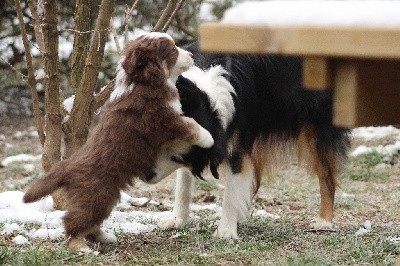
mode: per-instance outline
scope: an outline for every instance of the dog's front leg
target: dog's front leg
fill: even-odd
[[[237,232],[237,226],[238,222],[246,220],[250,215],[251,201],[253,197],[254,177],[254,169],[250,160],[244,159],[243,162],[242,171],[238,173],[233,173],[232,169],[228,169],[225,174],[225,187],[222,208],[222,212],[218,227],[214,234],[214,237],[229,239],[239,239]]]
[[[192,196],[192,192],[194,188],[194,183],[195,178],[192,174],[189,169],[185,168],[181,168],[177,170],[177,174],[175,192],[175,200],[173,210],[173,216],[169,218],[163,219],[159,222],[159,227],[163,229],[175,228],[179,228],[185,225],[189,222],[189,215],[190,211],[189,208],[191,201]]]

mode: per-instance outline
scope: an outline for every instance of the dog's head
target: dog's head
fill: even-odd
[[[172,79],[177,78],[180,74],[188,69],[193,63],[192,54],[182,49],[178,48],[172,38],[167,33],[161,33],[153,32],[151,33],[145,34],[132,41],[128,42],[124,51],[124,57],[121,63],[122,67],[125,71],[128,83],[128,85],[132,83],[139,84],[158,85],[171,77]]]

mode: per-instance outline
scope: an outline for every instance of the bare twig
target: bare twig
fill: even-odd
[[[116,30],[114,26],[113,25],[113,21],[111,17],[110,22],[111,32],[113,36],[113,37],[116,47],[118,54],[121,55],[121,49],[118,38]]]
[[[5,59],[2,57],[0,57],[0,60],[4,62],[6,64],[15,72],[23,78],[21,79],[27,80],[28,78],[29,77],[23,74],[19,71],[11,64]]]
[[[179,0],[169,0],[166,7],[163,12],[161,16],[157,22],[153,29],[153,31],[158,32],[163,30],[167,24],[168,21],[170,17],[171,17],[175,10],[178,5]]]
[[[68,31],[73,32],[79,34],[87,34],[95,32],[99,33],[102,32],[109,31],[113,28],[112,27],[108,27],[103,29],[98,29],[86,31],[80,31],[72,29],[64,29],[60,30],[60,32],[64,31]]]
[[[33,0],[27,0],[29,8],[31,12],[32,18],[32,24],[34,28],[34,31],[36,39],[37,44],[39,48],[39,51],[44,51],[44,45],[43,34],[41,26],[41,20],[38,14],[37,7]]]
[[[184,1],[185,0],[179,0],[179,1],[175,7],[175,8],[169,18],[166,22],[162,29],[163,32],[167,32],[166,31],[170,25],[172,21],[176,15],[178,11],[181,7]]]
[[[194,31],[187,26],[185,24],[185,20],[181,12],[178,12],[176,16],[177,25],[178,29],[185,33],[186,34],[196,39],[197,36],[196,35]]]
[[[95,96],[94,103],[93,103],[91,112],[93,113],[97,111],[100,107],[104,105],[104,104],[108,99],[114,88],[115,82],[115,77],[114,79],[110,81],[107,85],[103,87],[99,93]]]
[[[41,113],[39,106],[39,99],[36,86],[37,82],[35,78],[33,65],[32,60],[32,56],[30,50],[29,42],[27,34],[25,27],[23,16],[20,0],[15,0],[16,6],[16,10],[19,22],[19,26],[21,33],[22,38],[25,51],[28,73],[28,83],[31,90],[32,98],[33,112],[34,116],[35,124],[39,137],[41,144],[44,145],[45,141],[45,137],[42,120]]]
[[[125,44],[128,40],[128,21],[132,16],[133,12],[136,8],[140,1],[141,0],[136,0],[133,4],[131,8],[125,14],[124,22],[125,26],[124,33],[124,42]]]

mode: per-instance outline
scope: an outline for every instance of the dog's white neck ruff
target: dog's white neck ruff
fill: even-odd
[[[189,79],[196,84],[196,86],[207,94],[210,99],[211,103],[212,109],[217,112],[223,127],[226,129],[229,124],[232,120],[235,112],[235,108],[233,99],[232,95],[236,95],[236,92],[231,84],[223,75],[228,73],[221,65],[211,67],[207,70],[203,70],[195,66],[192,67],[181,75]]]

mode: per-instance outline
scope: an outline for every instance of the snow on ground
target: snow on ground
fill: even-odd
[[[324,1],[308,0],[306,1],[248,1],[240,3],[229,9],[225,13],[223,19],[224,23],[258,24],[279,25],[323,25],[346,26],[377,27],[383,26],[386,27],[400,27],[400,16],[398,15],[400,10],[400,1],[374,0],[359,0],[337,1]]]
[[[64,238],[64,231],[62,223],[62,218],[66,211],[53,210],[52,206],[53,202],[51,195],[37,202],[28,204],[23,204],[22,199],[24,193],[20,191],[7,191],[0,194],[0,223],[4,224],[3,229],[0,233],[2,235],[9,235],[15,233],[19,234],[13,241],[17,244],[24,244],[28,243],[30,239],[34,238],[51,239],[51,240]],[[103,227],[106,232],[117,232],[121,231],[135,234],[153,231],[156,227],[155,223],[162,218],[171,216],[173,214],[169,211],[159,212],[127,211],[120,211],[124,208],[131,207],[130,201],[135,201],[135,199],[122,192],[120,202],[116,207],[108,219],[104,222]]]
[[[373,147],[369,147],[364,145],[361,145],[354,149],[351,153],[352,156],[357,156],[368,153],[375,152],[381,153],[382,155],[389,156],[396,154],[400,151],[400,130],[392,126],[388,126],[384,127],[362,127],[354,129],[352,132],[353,137],[362,139],[367,141],[375,139],[381,139],[387,137],[392,137],[397,140],[395,143],[386,145],[381,145]]]
[[[18,155],[6,157],[5,159],[1,161],[0,165],[4,167],[6,167],[13,163],[18,162],[29,162],[36,161],[40,160],[42,156],[40,155],[21,154],[18,154]]]
[[[16,245],[25,245],[29,244],[31,239],[39,238],[44,239],[64,239],[64,231],[62,223],[62,218],[65,212],[52,209],[53,200],[50,196],[32,204],[23,204],[22,199],[24,193],[20,191],[7,191],[0,194],[0,222],[3,226],[0,235],[16,235],[12,240]],[[123,232],[136,234],[150,232],[157,228],[157,223],[160,219],[172,216],[171,211],[151,212],[141,211],[138,207],[149,205],[157,206],[161,203],[145,198],[134,198],[125,193],[121,193],[121,199],[118,205],[114,209],[110,216],[103,224],[103,229],[108,232]],[[368,140],[372,140],[390,137],[397,141],[393,144],[375,147],[360,146],[355,148],[351,155],[355,156],[372,151],[376,151],[384,154],[393,154],[400,151],[400,130],[390,126],[386,127],[373,127],[357,128],[352,131],[352,137]],[[2,167],[10,167],[14,164],[24,162],[23,167],[27,169],[32,169],[33,165],[25,163],[31,161],[40,160],[40,155],[21,154],[4,158],[1,162]],[[216,213],[221,211],[221,207],[214,203],[213,204],[203,205],[191,204],[191,210],[195,212],[197,211],[208,210]],[[265,210],[255,210],[254,215],[260,217],[269,218],[273,220],[281,218],[280,216],[266,212]],[[371,224],[367,220],[363,227],[358,230],[355,234],[360,235],[367,233],[371,230]],[[31,177],[28,177],[21,181],[25,184],[31,181]],[[17,133],[13,138],[20,138],[23,134]],[[398,238],[394,237],[389,241],[398,242]],[[355,195],[344,194],[340,197],[348,197]],[[198,219],[198,216],[192,216],[191,219]],[[1,141],[8,141],[4,136]]]

